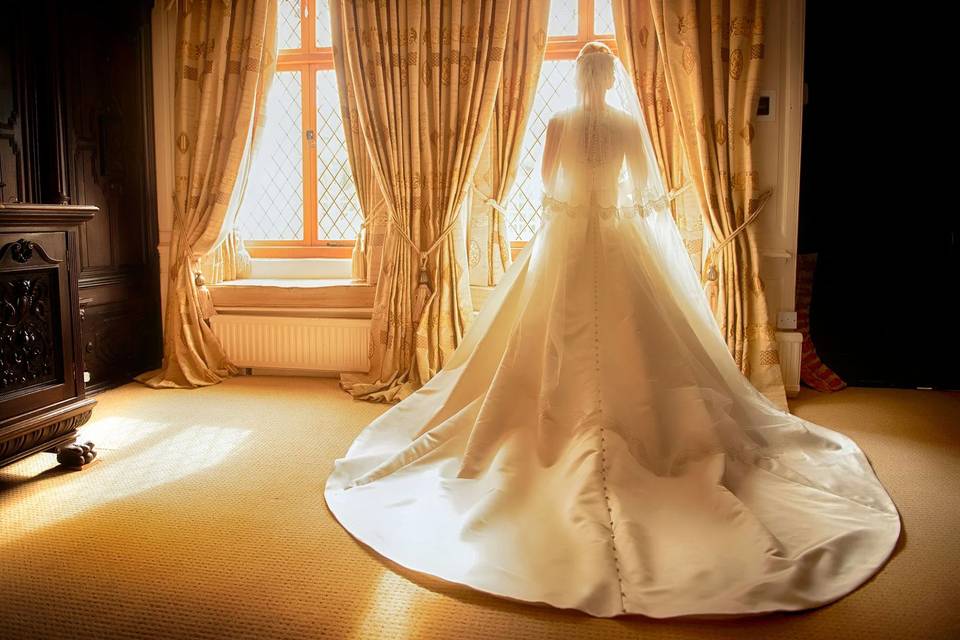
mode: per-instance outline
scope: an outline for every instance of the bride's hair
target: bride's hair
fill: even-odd
[[[614,55],[609,47],[602,42],[594,41],[584,45],[577,56],[576,67],[576,84],[581,102],[586,95],[602,98],[606,91],[613,86],[614,78]]]

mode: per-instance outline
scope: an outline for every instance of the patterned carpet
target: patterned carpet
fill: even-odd
[[[577,613],[505,601],[396,569],[359,545],[335,523],[324,504],[321,490],[333,459],[343,453],[357,432],[385,407],[352,400],[330,379],[245,377],[197,391],[153,390],[134,384],[102,394],[83,436],[97,443],[101,456],[83,472],[60,471],[51,455],[41,454],[0,471],[0,638],[422,638],[426,639],[667,638],[960,638],[960,596],[954,584],[960,571],[956,537],[960,524],[960,395],[940,392],[851,388],[828,396],[806,390],[791,405],[796,414],[850,435],[863,447],[902,513],[905,533],[892,560],[872,581],[841,601],[811,612],[719,621],[625,619],[601,620]]]

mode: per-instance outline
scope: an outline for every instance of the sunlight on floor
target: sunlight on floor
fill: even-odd
[[[95,413],[93,420],[79,430],[78,442],[94,441],[97,451],[118,450],[130,446],[169,426],[163,423],[148,421],[130,417],[112,415],[100,419]]]
[[[68,480],[18,498],[15,491],[0,494],[0,508],[3,512],[3,528],[0,534],[0,545],[7,545],[32,532],[52,525],[102,505],[135,495],[164,484],[175,482],[187,476],[220,464],[250,435],[249,430],[202,425],[194,425],[178,429],[176,433],[128,457],[122,457],[122,451],[136,442],[160,433],[168,427],[162,424],[125,417],[107,417],[84,429],[80,438],[94,440],[101,452],[97,460],[85,469],[70,475]]]
[[[352,635],[356,639],[381,637],[385,630],[389,629],[390,637],[400,640],[409,636],[411,622],[414,616],[412,609],[412,601],[415,597],[415,587],[406,579],[390,571],[384,571],[380,576],[376,587],[371,594],[366,614],[362,618],[362,622]]]

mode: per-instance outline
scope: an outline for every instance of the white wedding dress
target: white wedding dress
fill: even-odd
[[[431,381],[364,428],[328,480],[325,496],[332,513],[354,537],[402,566],[494,594],[607,616],[636,613],[654,617],[731,615],[810,608],[842,597],[870,578],[889,557],[900,533],[899,514],[859,448],[850,438],[777,409],[742,376],[729,354],[670,215],[643,120],[598,101],[557,114],[549,126],[544,161],[546,197],[542,227],[505,274],[450,361]]]

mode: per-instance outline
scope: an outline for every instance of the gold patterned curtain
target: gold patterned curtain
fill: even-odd
[[[201,273],[206,284],[216,284],[227,281],[249,277],[252,265],[252,259],[245,247],[238,229],[232,228],[218,245],[201,259]],[[237,207],[229,207],[227,216],[236,215]]]
[[[378,183],[360,126],[353,80],[347,71],[342,30],[335,27],[332,31],[333,56],[348,156],[363,217],[363,221],[354,246],[352,258],[352,276],[354,280],[377,284],[382,261],[387,222],[385,200]],[[342,24],[339,2],[330,2],[330,24],[337,25]]]
[[[509,22],[502,74],[489,133],[480,160],[480,166],[474,176],[474,188],[467,239],[472,284],[493,287],[510,264],[511,256],[504,202],[513,185],[528,120],[538,83],[546,45],[550,0],[515,0]]]
[[[689,174],[679,129],[667,89],[664,65],[660,55],[650,3],[633,0],[613,0],[614,21],[619,55],[632,80],[640,100],[656,157],[668,191],[679,189],[687,184]],[[703,216],[692,190],[688,189],[670,201],[673,216],[695,268],[700,272],[702,261],[703,235]]]
[[[223,247],[224,238],[229,238],[230,208],[238,176],[262,122],[265,99],[275,62],[276,0],[197,1],[182,4],[178,11],[175,104],[175,130],[176,134],[174,212],[168,294],[164,323],[164,356],[162,369],[142,375],[136,379],[152,387],[194,387],[214,384],[238,371],[229,361],[207,321],[212,310],[201,272],[201,261],[214,247],[236,252],[236,246]]]
[[[402,399],[435,374],[460,342],[472,312],[465,265],[458,263],[454,236],[464,195],[468,189],[491,118],[501,74],[511,2],[488,0],[448,1],[348,2],[334,0],[339,20],[332,28],[340,31],[344,64],[353,86],[358,120],[376,178],[385,199],[388,224],[383,266],[376,293],[371,330],[371,366],[367,375],[343,375],[341,385],[357,398],[388,402]]]
[[[676,111],[690,171],[713,242],[703,267],[710,303],[736,363],[756,387],[778,406],[787,408],[775,334],[769,319],[759,268],[756,221],[770,193],[759,193],[759,172],[751,157],[755,131],[753,122],[758,100],[758,79],[764,55],[764,0],[650,0],[670,100]]]

